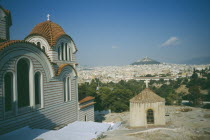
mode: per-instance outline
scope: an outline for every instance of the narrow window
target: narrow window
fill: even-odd
[[[85,115],[85,123],[87,120],[87,115]]]
[[[73,61],[71,59],[71,49],[69,47],[69,61]]]
[[[152,109],[149,109],[147,112],[147,124],[154,124],[154,113]]]
[[[9,72],[5,74],[4,78],[4,82],[5,96],[5,112],[13,110],[12,109],[12,105],[13,91],[13,74],[10,72]]]
[[[64,43],[62,43],[61,46],[61,60],[64,60]]]
[[[64,101],[65,103],[67,98],[66,95],[66,80],[67,82],[66,77],[63,82],[64,86],[64,93],[63,91],[64,95]]]
[[[66,52],[65,56],[66,56],[65,60],[68,60],[68,52],[67,43],[65,43],[65,54]]]
[[[37,46],[40,47],[41,47],[41,43],[39,42],[37,42]]]
[[[71,98],[71,80],[69,76],[68,78],[68,99],[70,102]]]
[[[66,90],[67,96],[68,102],[69,100],[69,78],[67,77],[66,79],[67,85]]]
[[[41,104],[41,76],[40,72],[36,72],[34,79],[35,81],[35,105],[37,105]]]
[[[18,106],[19,108],[29,106],[30,101],[29,100],[29,67],[30,69],[29,65],[29,61],[26,59],[20,59],[17,64],[17,83],[18,99]]]
[[[58,50],[58,60],[62,60],[60,58],[61,54],[60,56],[60,51],[61,47],[59,47]]]

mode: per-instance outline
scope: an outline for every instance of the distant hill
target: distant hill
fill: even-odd
[[[159,64],[161,63],[148,57],[146,57],[133,63],[130,65],[142,65],[155,64]]]

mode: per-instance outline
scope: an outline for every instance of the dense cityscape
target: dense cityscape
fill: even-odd
[[[118,83],[121,79],[127,81],[132,79],[139,80],[144,80],[147,78],[157,80],[162,78],[166,80],[169,79],[173,80],[174,79],[181,77],[189,77],[193,74],[193,70],[203,70],[210,67],[210,64],[204,65],[196,65],[176,64],[156,64],[152,65],[135,65],[115,66],[107,66],[95,67],[79,66],[78,69],[79,79],[79,83],[90,82],[91,82],[91,80],[96,78],[100,79],[100,81],[105,83],[110,82]]]

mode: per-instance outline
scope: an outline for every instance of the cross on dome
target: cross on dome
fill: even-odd
[[[50,16],[51,15],[47,14],[47,20],[50,21]]]
[[[149,80],[145,80],[144,83],[146,84],[146,88],[148,88],[148,86]]]

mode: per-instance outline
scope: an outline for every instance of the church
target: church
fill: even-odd
[[[81,111],[78,99],[78,86],[77,81],[78,77],[76,69],[77,64],[75,55],[77,51],[77,48],[72,38],[66,34],[62,27],[50,20],[48,15],[47,21],[37,24],[25,38],[24,40],[10,40],[10,35],[9,30],[12,25],[12,20],[10,11],[5,9],[0,5],[0,134],[2,134],[27,126],[32,128],[51,129],[57,126],[68,124],[78,120],[94,121],[94,97],[88,97],[81,102]],[[81,119],[80,112],[83,114]]]

